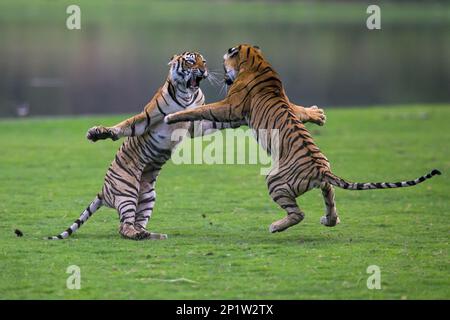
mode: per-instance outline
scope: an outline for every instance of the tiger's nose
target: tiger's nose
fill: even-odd
[[[195,74],[198,75],[199,75],[206,78],[207,76],[208,78],[208,74],[207,69],[201,70],[203,69],[195,69]]]

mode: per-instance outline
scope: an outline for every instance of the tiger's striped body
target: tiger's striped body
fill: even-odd
[[[167,80],[141,113],[112,127],[92,127],[87,134],[87,138],[92,141],[109,138],[116,140],[122,137],[128,137],[121,146],[107,172],[102,190],[76,221],[66,231],[49,239],[65,239],[74,232],[97,210],[103,205],[116,209],[119,213],[120,223],[119,231],[122,236],[129,239],[163,239],[166,235],[147,232],[146,227],[152,213],[156,200],[155,183],[162,166],[170,159],[172,151],[182,140],[172,141],[172,134],[175,130],[182,129],[191,137],[212,133],[215,130],[238,127],[246,122],[240,121],[223,123],[214,121],[187,122],[170,125],[161,120],[167,115],[182,110],[190,109],[204,104],[204,96],[199,87],[199,81],[207,76],[206,62],[199,53],[186,52],[180,55],[174,56],[170,62],[170,72]],[[308,110],[298,106],[293,106],[299,115],[304,117],[306,121],[312,121],[323,125],[324,117],[322,110],[316,108]]]
[[[182,129],[191,136],[198,134],[209,133],[216,129],[221,129],[239,126],[242,123],[220,123],[208,121],[203,121],[197,126],[192,123],[182,123],[174,125],[167,125],[162,120],[165,115],[178,111],[193,108],[204,104],[204,96],[198,85],[200,78],[207,76],[207,72],[204,59],[200,54],[187,52],[174,57],[170,63],[171,71],[167,80],[144,109],[142,113],[110,128],[102,127],[95,127],[88,130],[87,139],[94,141],[101,139],[110,138],[116,140],[123,136],[127,137],[121,146],[107,172],[102,190],[76,221],[65,231],[51,239],[65,239],[74,232],[97,210],[104,205],[118,210],[120,221],[120,227],[119,231],[123,237],[131,239],[161,239],[167,237],[163,234],[151,233],[146,230],[146,226],[152,213],[156,198],[155,185],[156,180],[162,167],[170,158],[172,151],[181,140],[173,142],[171,138],[173,130]],[[194,87],[188,85],[193,77],[197,77]],[[192,74],[182,74],[187,69],[193,69]],[[201,133],[194,132],[194,127],[201,128]],[[187,60],[191,65],[185,65]]]
[[[321,188],[326,207],[326,215],[321,218],[321,223],[327,226],[335,226],[339,221],[334,199],[334,191],[333,186],[354,190],[379,189],[412,186],[425,180],[440,172],[436,170],[413,181],[393,183],[351,183],[334,175],[331,171],[328,160],[319,150],[305,126],[295,114],[285,93],[279,76],[263,57],[259,48],[246,45],[241,45],[230,49],[224,57],[225,79],[230,86],[227,96],[223,101],[203,106],[194,110],[184,111],[169,115],[164,119],[168,123],[178,123],[182,121],[208,120],[221,121],[238,121],[245,119],[260,144],[267,152],[272,154],[276,153],[275,162],[279,165],[267,175],[266,179],[271,198],[288,213],[286,217],[271,224],[270,231],[275,232],[282,231],[303,220],[304,214],[296,202],[296,197],[313,188]],[[261,129],[268,135],[263,140],[258,136]],[[273,146],[272,141],[279,141],[278,146]],[[279,139],[271,139],[275,133]]]

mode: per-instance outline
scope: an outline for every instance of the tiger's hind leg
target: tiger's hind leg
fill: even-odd
[[[328,183],[322,183],[320,187],[322,192],[326,208],[326,215],[321,217],[320,222],[322,224],[329,227],[333,227],[341,222],[337,213],[335,202],[335,194],[334,189],[332,185]]]
[[[269,230],[271,233],[280,232],[285,230],[290,227],[299,223],[304,219],[304,213],[297,205],[295,197],[288,190],[282,189],[278,189],[270,194],[273,200],[283,209],[287,212],[287,216],[282,219],[278,220],[274,222],[270,225]]]
[[[119,195],[119,190],[114,189],[116,188],[115,184],[108,184],[108,186],[104,186],[103,193],[105,196],[105,203],[110,207],[114,208],[118,211],[120,223],[119,228],[119,234],[124,238],[134,240],[140,240],[140,233],[134,226],[136,212],[136,208],[137,196],[138,189],[122,190],[122,194]]]
[[[140,240],[141,236],[139,231],[135,228],[134,223],[135,216],[136,210],[136,206],[135,199],[127,199],[120,203],[117,208],[118,209],[120,221],[119,230],[120,235],[124,238],[134,240]]]
[[[155,233],[147,231],[146,227],[148,222],[151,217],[155,203],[156,199],[155,183],[160,169],[155,170],[154,168],[149,170],[146,168],[141,178],[139,194],[139,198],[137,207],[135,221],[134,226],[140,233],[141,239],[168,239],[166,234]]]
[[[126,239],[135,240],[141,240],[141,238],[140,231],[137,230],[134,226],[134,225],[128,222],[124,222],[126,223],[121,223],[119,227],[119,232],[122,237]]]
[[[150,171],[152,172],[144,172],[141,178],[140,184],[139,197],[136,213],[135,223],[135,227],[139,229],[145,229],[150,218],[152,214],[156,199],[155,185],[158,172]]]

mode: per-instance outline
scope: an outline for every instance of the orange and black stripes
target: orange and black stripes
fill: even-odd
[[[202,119],[218,121],[238,121],[244,118],[252,130],[259,144],[270,154],[277,159],[278,167],[274,168],[266,178],[269,193],[275,202],[287,212],[288,216],[273,223],[270,228],[271,232],[283,231],[289,227],[300,222],[303,218],[304,214],[296,203],[296,197],[313,188],[321,187],[326,207],[326,214],[320,221],[327,226],[333,226],[339,223],[334,201],[334,191],[332,186],[353,190],[381,189],[413,186],[440,173],[437,169],[415,180],[392,183],[354,183],[348,182],[334,175],[331,171],[328,159],[323,155],[315,144],[310,134],[294,110],[286,95],[279,76],[263,57],[259,48],[248,45],[239,45],[228,50],[224,57],[225,80],[230,86],[227,96],[224,100],[204,106],[198,109],[178,112],[165,117],[167,123],[176,123],[182,121],[192,121]],[[277,149],[272,144],[272,138],[276,133],[278,140]],[[261,137],[261,131],[266,134]]]
[[[383,189],[398,188],[414,186],[425,181],[426,180],[431,178],[436,175],[441,175],[441,171],[435,169],[430,172],[413,180],[404,181],[396,182],[379,182],[371,183],[373,182],[365,183],[359,183],[349,182],[329,172],[324,173],[325,178],[329,183],[333,185],[344,189],[353,190],[360,190]]]
[[[170,159],[172,151],[180,141],[172,141],[171,133],[177,129],[185,129],[186,134],[201,135],[214,129],[222,129],[240,126],[243,123],[220,123],[204,121],[196,126],[192,123],[169,126],[162,121],[165,115],[178,111],[199,106],[204,103],[204,96],[198,86],[201,77],[205,75],[206,71],[203,58],[200,54],[186,52],[171,59],[171,71],[165,83],[146,106],[143,112],[112,127],[95,127],[88,130],[87,139],[94,141],[101,139],[111,138],[115,140],[121,137],[127,137],[121,146],[106,173],[102,191],[72,225],[58,236],[48,238],[54,240],[67,238],[85,223],[94,212],[103,205],[114,208],[118,211],[121,226],[120,231],[123,237],[137,240],[154,237],[155,234],[148,233],[145,228],[152,214],[156,199],[155,184],[160,171],[164,164]],[[193,133],[193,127],[200,128],[200,133]],[[189,88],[190,83],[195,85]]]

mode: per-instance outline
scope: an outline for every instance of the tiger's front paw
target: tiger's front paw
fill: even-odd
[[[323,109],[319,108],[315,105],[308,108],[306,108],[306,110],[310,119],[310,121],[320,126],[322,126],[325,124],[326,120],[326,116]]]
[[[97,126],[90,128],[87,133],[86,136],[87,139],[93,142],[95,142],[98,140],[102,140],[110,138],[110,139],[115,140],[113,141],[118,140],[118,136],[112,129],[101,126]]]

